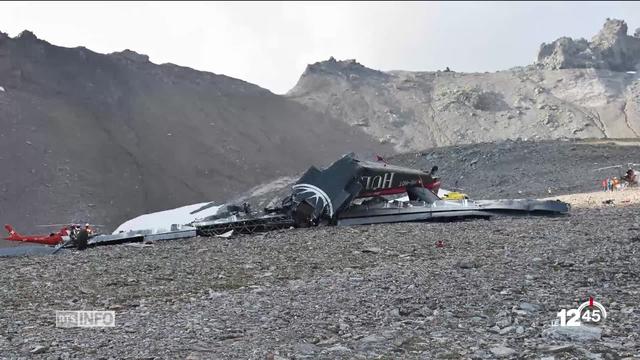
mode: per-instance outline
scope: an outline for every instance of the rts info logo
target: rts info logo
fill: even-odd
[[[585,323],[594,324],[598,324],[606,319],[607,313],[603,305],[596,301],[595,302],[591,296],[589,300],[583,303],[576,309],[563,309],[557,313],[557,319],[551,324],[554,326],[579,326]]]

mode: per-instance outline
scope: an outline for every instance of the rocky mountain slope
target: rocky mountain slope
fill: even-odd
[[[536,64],[493,73],[459,73],[451,71],[419,72],[395,71],[384,72],[370,69],[352,60],[338,61],[333,59],[309,65],[294,88],[287,94],[289,98],[344,121],[351,126],[361,128],[381,141],[391,143],[399,151],[421,150],[429,147],[520,138],[537,139],[572,138],[635,138],[640,136],[640,77],[634,71],[640,61],[639,38],[628,36],[626,23],[609,19],[591,43],[584,40],[577,41],[584,50],[580,52],[573,51],[573,40],[563,38],[549,45],[543,44]],[[590,62],[581,62],[575,59],[583,59],[590,53]]]
[[[54,46],[26,31],[13,39],[0,32],[0,179],[0,222],[13,224],[20,230],[35,230],[33,224],[89,221],[113,227],[124,220],[143,213],[209,200],[225,201],[230,196],[271,178],[304,170],[309,163],[325,163],[348,151],[385,151],[365,133],[255,85],[240,80],[169,64],[155,65],[146,56],[130,51],[104,55],[82,48],[65,48]]]

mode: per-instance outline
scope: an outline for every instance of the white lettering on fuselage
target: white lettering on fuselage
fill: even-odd
[[[385,173],[384,176],[380,175],[371,177],[371,176],[361,176],[361,182],[364,186],[364,190],[371,190],[386,189],[391,187],[395,173]]]

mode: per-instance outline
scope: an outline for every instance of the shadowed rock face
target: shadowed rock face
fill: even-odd
[[[157,65],[150,62],[148,57],[129,50],[108,55],[98,54],[84,48],[65,48],[54,46],[26,31],[14,39],[0,32],[0,102],[0,223],[12,223],[20,231],[32,231],[34,224],[88,221],[113,227],[122,221],[140,214],[208,200],[223,201],[257,184],[282,175],[303,171],[310,164],[324,164],[349,151],[387,151],[360,130],[328,117],[293,101],[241,80],[170,64]]]
[[[589,42],[584,39],[574,40],[567,37],[563,37],[549,44],[542,43],[538,56],[537,65],[546,69],[586,68],[607,69],[617,71],[637,71],[640,64],[640,44],[639,29],[631,36],[627,35],[628,30],[627,25],[623,20],[607,19],[601,31]]]

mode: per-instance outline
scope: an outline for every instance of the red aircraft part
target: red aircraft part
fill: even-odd
[[[64,238],[70,236],[66,228],[62,228],[58,233],[53,233],[49,235],[22,235],[16,232],[12,227],[12,226],[8,224],[4,226],[9,233],[9,237],[6,237],[5,240],[13,241],[17,241],[42,244],[47,245],[56,245],[64,241]]]

